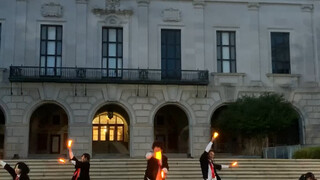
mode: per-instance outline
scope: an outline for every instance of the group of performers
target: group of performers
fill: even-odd
[[[152,151],[146,154],[147,163],[147,167],[145,171],[144,180],[165,180],[169,169],[168,158],[162,153],[164,148],[162,142],[154,142],[152,146]],[[221,180],[216,170],[220,170],[224,168],[230,168],[236,166],[236,162],[232,164],[228,165],[222,165],[214,163],[214,152],[211,148],[214,141],[219,134],[216,134],[212,136],[211,140],[205,149],[200,158],[200,166],[202,171],[202,175],[204,180]],[[81,157],[81,160],[78,160],[74,155],[71,146],[72,142],[73,141],[69,140],[67,148],[68,147],[70,162],[75,166],[75,170],[72,177],[72,180],[90,180],[89,169],[90,171],[90,156],[88,153],[84,153]],[[2,160],[0,160],[0,165],[11,175],[13,180],[29,180],[28,174],[30,171],[29,167],[23,162],[18,162],[13,168]],[[307,180],[315,180],[313,173],[311,177],[311,175],[307,173],[307,174],[301,176],[300,179]]]

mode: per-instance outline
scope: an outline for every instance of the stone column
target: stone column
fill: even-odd
[[[14,46],[14,60],[13,64],[16,65],[22,65],[24,64],[25,56],[25,48],[26,30],[27,10],[27,0],[17,0],[16,3],[16,11],[15,26],[14,35],[15,33]]]
[[[193,0],[194,12],[194,20],[195,18],[194,25],[194,33],[195,31],[194,38],[195,57],[196,67],[194,68],[201,70],[203,70],[205,67],[205,63],[204,49],[205,40],[204,42],[205,37],[204,32],[204,8],[205,4],[204,0]]]
[[[87,58],[87,6],[88,0],[76,0],[76,46],[76,66],[81,67],[85,67],[87,63],[86,64]]]
[[[138,22],[138,38],[139,40],[137,44],[138,50],[138,67],[141,68],[148,68],[149,66],[148,57],[149,59],[149,50],[148,46],[149,34],[148,30],[149,20],[149,15],[148,8],[150,1],[151,0],[137,0],[138,6],[137,12]]]

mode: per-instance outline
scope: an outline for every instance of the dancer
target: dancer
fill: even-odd
[[[147,168],[145,172],[144,180],[163,180],[165,179],[169,169],[168,162],[167,163],[168,158],[164,155],[162,154],[163,148],[163,146],[161,142],[154,142],[152,146],[153,152],[149,152],[146,154],[147,164]]]
[[[75,171],[73,175],[72,180],[90,180],[89,169],[90,169],[90,165],[89,160],[90,162],[90,156],[88,153],[84,153],[81,157],[81,161],[78,160],[73,154],[71,147],[71,145],[68,145],[69,154],[70,160],[71,158],[71,163],[75,165]]]
[[[229,168],[233,166],[229,165],[225,165],[215,164],[214,161],[214,151],[210,149],[213,143],[213,142],[217,136],[215,135],[214,135],[209,143],[206,148],[204,152],[201,156],[200,158],[200,162],[203,178],[205,180],[221,180],[221,179],[217,173],[217,170],[221,170],[223,168]]]
[[[30,180],[28,174],[30,171],[29,167],[23,162],[19,162],[15,165],[14,169],[8,164],[1,160],[0,159],[0,163],[4,169],[8,171],[8,172],[12,177],[13,180]]]

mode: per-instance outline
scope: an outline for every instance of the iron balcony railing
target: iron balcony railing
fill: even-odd
[[[10,66],[10,73],[9,80],[12,82],[47,82],[70,83],[105,83],[128,84],[166,84],[189,85],[208,85],[209,81],[209,74],[207,70],[175,70],[151,69],[128,69],[124,68],[119,69],[90,68],[66,67],[45,68],[43,67],[25,66]]]

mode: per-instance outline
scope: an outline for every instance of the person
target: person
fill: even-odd
[[[201,156],[200,159],[200,164],[202,172],[203,178],[205,180],[221,180],[217,172],[217,170],[221,170],[223,168],[229,168],[233,166],[229,165],[222,165],[214,163],[214,151],[210,149],[215,139],[213,136],[211,140],[209,143],[205,149],[205,150]]]
[[[300,180],[317,180],[314,175],[313,173],[309,172],[305,174],[302,174],[299,179]]]
[[[69,152],[69,156],[72,164],[75,165],[75,170],[73,175],[72,180],[90,180],[89,169],[90,169],[90,165],[89,160],[90,162],[90,156],[88,153],[84,153],[81,157],[81,161],[78,160],[73,154],[71,147],[68,147]]]
[[[1,160],[0,159],[0,163],[4,169],[8,171],[8,172],[12,177],[13,180],[30,180],[28,174],[30,171],[29,167],[23,162],[19,162],[15,165],[14,169],[8,164]]]
[[[154,142],[152,146],[153,152],[150,152],[146,153],[147,165],[147,167],[145,173],[144,180],[164,180],[166,175],[167,174],[169,169],[168,162],[168,158],[164,155],[162,154],[163,150],[163,146],[161,142],[156,142],[158,141]],[[156,153],[161,153],[161,158],[160,160],[156,158]],[[164,177],[161,176],[161,170],[164,174],[163,173]]]

